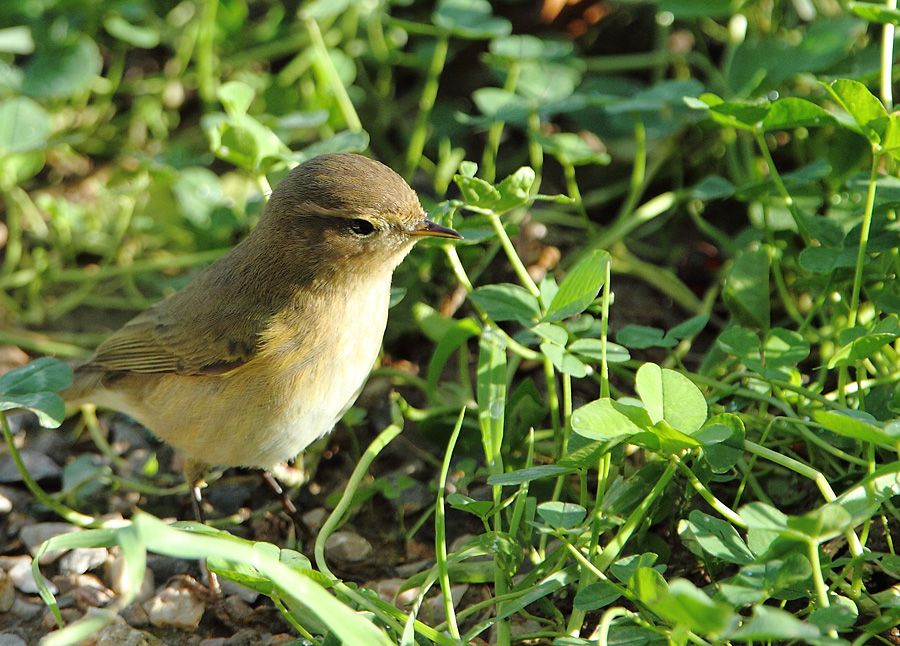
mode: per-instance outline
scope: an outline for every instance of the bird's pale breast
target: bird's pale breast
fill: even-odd
[[[313,306],[276,317],[266,331],[260,353],[245,365],[222,376],[198,376],[166,375],[147,383],[139,400],[109,391],[98,393],[98,403],[128,412],[156,435],[193,459],[210,465],[268,467],[297,456],[309,444],[330,431],[357,396],[377,358],[386,324],[390,290],[390,272],[359,283],[342,298],[332,299],[325,307]],[[310,317],[322,317],[332,324],[311,326]],[[309,329],[319,329],[319,336],[310,335]]]

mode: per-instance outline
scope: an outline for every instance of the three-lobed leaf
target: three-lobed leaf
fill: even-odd
[[[73,373],[71,366],[49,357],[42,357],[0,376],[0,410],[7,410],[17,408],[24,408],[36,414],[42,426],[54,429],[60,425],[65,415],[65,404],[57,392],[69,386],[72,382]]]

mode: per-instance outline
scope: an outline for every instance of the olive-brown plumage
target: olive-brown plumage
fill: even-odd
[[[244,240],[178,292],[140,314],[103,342],[89,361],[76,369],[74,385],[63,395],[72,403],[92,403],[126,412],[188,457],[190,477],[198,477],[207,465],[269,467],[296,456],[311,442],[330,430],[354,400],[377,357],[386,323],[392,272],[421,236],[460,237],[453,231],[430,223],[410,186],[388,167],[356,154],[322,155],[295,168],[273,192],[258,224]]]

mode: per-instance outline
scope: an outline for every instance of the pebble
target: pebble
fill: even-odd
[[[113,623],[105,627],[98,632],[95,638],[94,646],[165,646],[165,643],[153,635],[122,623]]]
[[[351,531],[338,531],[333,534],[327,539],[325,549],[332,558],[349,563],[359,562],[368,558],[373,552],[373,547],[365,538]]]
[[[199,624],[205,610],[205,603],[193,592],[200,585],[188,577],[179,581],[174,581],[164,588],[145,605],[151,624],[157,627],[171,627],[194,631]],[[191,583],[184,579],[190,579]]]
[[[104,564],[109,556],[109,551],[103,547],[90,547],[88,548],[76,548],[63,555],[59,564],[60,572],[68,574],[83,574]]]
[[[0,514],[7,514],[12,511],[13,507],[13,502],[11,498],[6,493],[6,487],[0,487]]]
[[[67,523],[55,522],[46,522],[27,525],[19,531],[19,538],[34,556],[43,542],[53,537],[81,530],[77,527]],[[41,555],[39,561],[42,565],[51,564],[61,557],[68,550],[51,550]]]
[[[32,478],[37,481],[53,477],[58,477],[61,472],[60,466],[44,453],[27,449],[21,449],[20,454],[27,469]],[[22,482],[21,475],[12,459],[7,453],[0,457],[0,483],[13,483]]]
[[[148,626],[150,622],[148,613],[141,603],[134,602],[128,605],[120,611],[120,616],[131,626],[140,628]]]
[[[0,646],[27,646],[26,642],[22,638],[15,634],[7,632],[2,632],[4,633],[0,633]]]
[[[318,507],[305,512],[302,514],[301,519],[306,527],[313,532],[317,532],[323,525],[328,516],[329,512],[323,507]]]
[[[43,603],[34,603],[27,601],[22,598],[17,596],[12,607],[9,611],[9,614],[24,620],[28,620],[34,617],[42,611],[45,607]]]
[[[223,593],[227,596],[235,595],[245,602],[250,604],[255,603],[259,597],[260,593],[229,579],[220,577],[219,581]],[[204,582],[207,583],[207,578],[204,576]]]
[[[0,613],[8,612],[12,607],[15,600],[15,586],[9,574],[4,570],[0,569]]]
[[[128,571],[125,566],[125,560],[121,553],[117,552],[112,560],[107,561],[107,566],[105,574],[105,579],[110,588],[117,594],[122,596],[127,591],[129,584],[127,577]],[[139,602],[143,602],[149,599],[153,596],[155,589],[155,579],[153,571],[149,567],[145,569],[144,578],[135,600]]]
[[[443,594],[438,594],[437,596],[428,600],[423,609],[425,615],[434,623],[439,623],[446,620],[446,616],[444,604]],[[468,588],[468,584],[460,584],[456,585],[451,585],[450,590],[453,607],[457,606]]]
[[[421,588],[417,586],[406,589],[402,589],[406,579],[396,578],[381,579],[372,585],[366,585],[366,587],[373,587],[379,596],[386,602],[403,607],[410,606],[420,594]]]
[[[97,579],[96,584],[83,585],[77,588],[73,592],[76,606],[83,609],[92,608],[102,608],[109,604],[116,596]]]
[[[37,594],[38,590],[36,582],[34,578],[31,566],[31,557],[26,557],[17,562],[8,570],[8,574],[15,587],[22,592],[28,594]],[[55,594],[58,590],[56,586],[50,581],[45,580],[51,592]]]

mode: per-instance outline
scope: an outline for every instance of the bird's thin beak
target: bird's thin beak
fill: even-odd
[[[455,239],[463,239],[461,235],[452,229],[439,225],[428,219],[423,219],[410,234],[417,237],[437,237]]]

